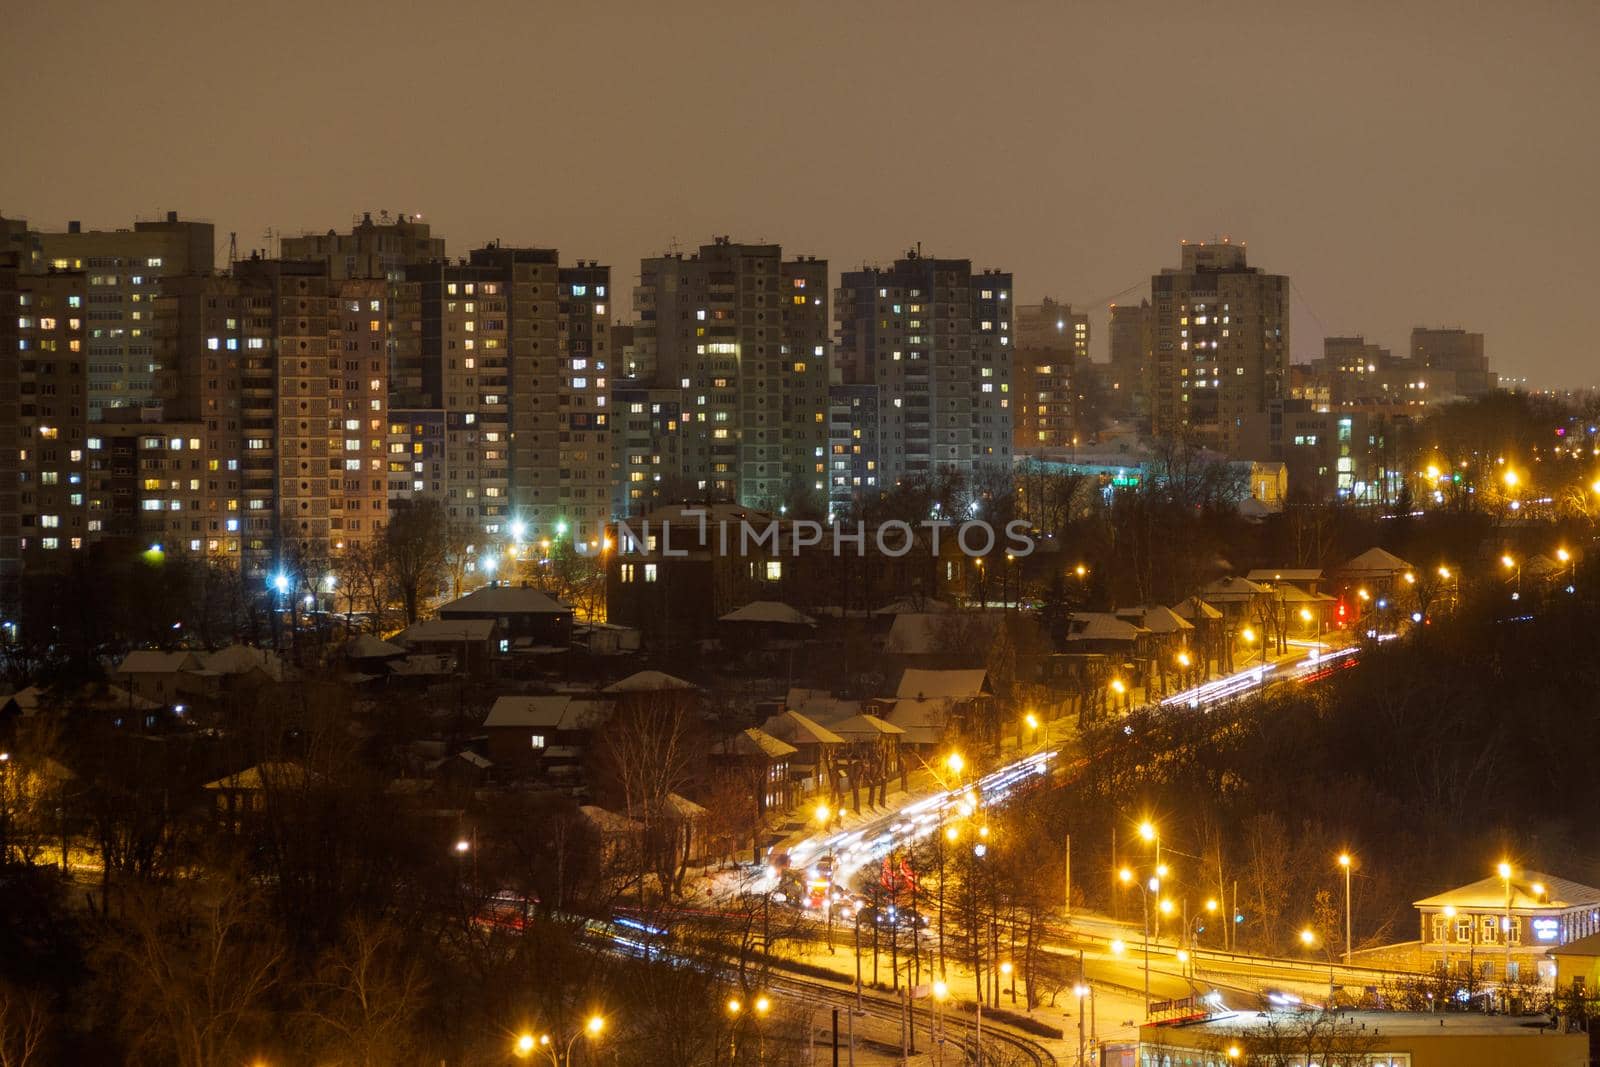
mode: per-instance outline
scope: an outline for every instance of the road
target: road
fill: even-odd
[[[810,833],[789,842],[787,850],[795,868],[805,868],[822,856],[834,855],[836,864],[835,880],[841,882],[900,847],[929,836],[940,828],[947,813],[968,814],[975,809],[1001,807],[1016,795],[1045,782],[1054,767],[1082,757],[1073,740],[1047,744],[978,778],[928,792],[887,813],[872,815],[836,831]],[[1337,669],[1352,665],[1359,652],[1358,645],[1333,649],[1308,642],[1291,642],[1291,654],[1266,664],[1257,664],[1166,697],[1157,702],[1160,708],[1174,713],[1216,706],[1277,684],[1315,680]]]

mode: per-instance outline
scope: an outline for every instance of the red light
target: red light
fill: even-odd
[[[1337,603],[1337,617],[1342,620],[1346,618],[1347,612],[1347,608],[1344,602],[1342,600]]]

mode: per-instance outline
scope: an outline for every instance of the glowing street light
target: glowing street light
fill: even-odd
[[[1311,928],[1306,928],[1299,932],[1299,938],[1302,944],[1310,949],[1316,943],[1316,934]]]
[[[1351,925],[1351,873],[1353,866],[1353,857],[1347,852],[1341,852],[1337,858],[1338,865],[1343,869],[1345,882],[1345,949],[1344,958],[1347,965],[1350,961],[1352,948]]]
[[[946,758],[945,763],[947,768],[955,775],[960,775],[965,765],[964,758],[957,752],[951,752]]]
[[[532,1034],[524,1032],[516,1037],[513,1048],[515,1055],[521,1058],[526,1058],[532,1053],[539,1043]],[[547,1043],[547,1035],[543,1040]]]

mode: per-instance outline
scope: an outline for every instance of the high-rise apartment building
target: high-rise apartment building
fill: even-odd
[[[879,387],[872,384],[832,385],[829,400],[829,513],[842,512],[854,502],[874,499],[882,487],[880,469],[881,460],[878,437],[880,427]]]
[[[474,250],[466,262],[413,264],[405,268],[395,322],[396,395],[406,416],[391,427],[392,445],[425,450],[433,460],[410,459],[413,466],[410,493],[435,491],[436,478],[414,469],[416,462],[441,462],[444,476],[439,491],[453,520],[489,535],[507,535],[514,527],[544,537],[572,522],[593,530],[610,518],[612,498],[610,268],[590,262],[562,268],[556,250],[492,246]],[[442,421],[443,434],[416,441],[411,426],[431,427]]]
[[[19,320],[22,314],[21,295],[18,279],[19,265],[26,259],[25,244],[12,242],[10,235],[14,233],[27,234],[25,225],[12,226],[10,220],[0,219],[0,239],[6,242],[0,249],[0,426],[0,604],[11,604],[20,567],[20,425],[20,383]]]
[[[1013,431],[1012,391],[1013,341],[1012,275],[996,270],[973,274],[970,260],[928,258],[913,250],[890,267],[844,272],[838,293],[836,361],[844,384],[878,386],[880,487],[889,487],[905,476],[948,469],[969,473],[984,465],[1010,468]]]
[[[405,268],[410,265],[445,260],[446,254],[445,239],[431,235],[431,229],[420,214],[391,216],[382,211],[377,222],[368,212],[343,235],[331,229],[324,234],[308,234],[280,239],[280,256],[286,260],[313,260],[326,262],[333,278],[382,278],[394,282],[402,281]]]
[[[1016,315],[1014,369],[1013,448],[1020,451],[1032,448],[1058,447],[1071,444],[1079,429],[1078,406],[1078,374],[1088,372],[1090,328],[1087,314],[1047,298],[1041,304],[1019,306]]]
[[[1107,376],[1107,398],[1114,414],[1148,419],[1149,409],[1153,317],[1150,302],[1142,298],[1139,304],[1111,304],[1109,311],[1109,370]]]
[[[83,270],[52,270],[49,274],[17,277],[13,324],[16,331],[6,360],[16,359],[15,420],[18,495],[16,505],[19,556],[23,560],[53,566],[69,551],[80,549],[100,530],[103,518],[89,503],[90,455],[98,446],[90,437],[88,410],[88,277]]]
[[[151,475],[141,508],[200,511],[199,529],[178,530],[210,555],[239,555],[251,574],[324,562],[354,543],[380,536],[387,521],[389,360],[387,355],[388,285],[380,279],[333,278],[326,262],[251,259],[238,262],[232,277],[176,279],[160,303],[159,345],[170,368],[163,376],[167,417],[198,428],[197,441],[185,433],[167,433],[167,451],[201,452],[199,483]],[[168,464],[189,462],[191,457],[167,456]]]
[[[791,496],[806,495],[820,500],[826,492],[828,297],[828,264],[813,257],[784,260],[780,246],[736,244],[720,238],[687,257],[676,254],[643,260],[635,300],[634,360],[640,374],[662,387],[676,387],[680,392],[682,472],[692,492],[774,509]]]
[[[1289,278],[1248,266],[1244,245],[1222,244],[1183,244],[1181,267],[1165,269],[1152,277],[1153,347],[1151,404],[1152,430],[1158,437],[1192,433],[1204,442],[1231,453],[1238,447],[1245,418],[1268,410],[1269,402],[1283,397],[1289,359]]]
[[[643,514],[665,503],[692,495],[684,481],[681,448],[685,436],[682,425],[682,389],[627,380],[612,386],[610,430],[613,453],[614,491],[612,514],[618,518]]]
[[[154,307],[166,279],[177,275],[210,273],[215,266],[214,229],[211,223],[182,220],[172,211],[161,221],[136,221],[132,229],[86,230],[74,220],[63,233],[41,232],[36,236],[43,268],[85,272],[88,290],[83,341],[89,380],[88,408],[90,420],[99,420],[107,409],[118,407],[158,407],[157,379],[162,371],[154,340]]]

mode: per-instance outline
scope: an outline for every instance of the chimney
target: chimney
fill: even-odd
[[[78,220],[72,220],[68,222],[68,233],[73,234],[77,234],[81,233],[81,222]]]

